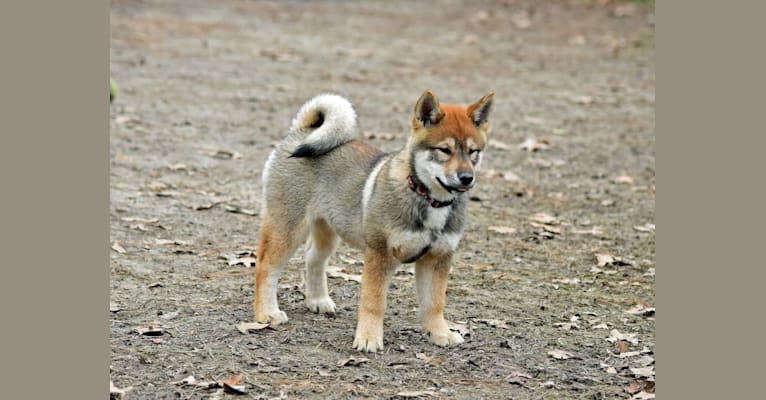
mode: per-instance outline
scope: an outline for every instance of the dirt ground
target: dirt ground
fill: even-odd
[[[652,5],[578,0],[566,1],[311,2],[211,1],[124,1],[112,1],[111,76],[121,89],[111,107],[110,146],[111,199],[110,372],[115,386],[128,389],[126,399],[183,398],[424,398],[487,399],[652,398],[654,390],[655,172],[655,115],[654,10]],[[290,319],[288,324],[242,334],[236,325],[252,321],[253,280],[252,253],[257,245],[263,163],[302,102],[328,90],[347,96],[356,107],[361,134],[386,151],[400,148],[407,138],[412,105],[425,89],[431,89],[446,103],[469,103],[491,90],[496,92],[489,146],[469,208],[469,222],[449,282],[446,314],[467,339],[459,348],[445,349],[429,344],[416,321],[414,277],[405,266],[396,275],[389,293],[383,353],[365,354],[352,350],[359,283],[336,277],[328,281],[339,310],[334,317],[315,315],[304,309],[301,276],[303,251],[296,252],[280,284],[279,303]],[[343,245],[329,264],[350,276],[361,274],[361,253]],[[199,382],[219,381],[241,375],[241,395],[198,384],[175,383],[191,375]]]

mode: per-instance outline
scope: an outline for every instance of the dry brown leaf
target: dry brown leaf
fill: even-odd
[[[632,344],[638,344],[637,334],[633,333],[628,333],[624,334],[620,332],[616,329],[614,329],[610,332],[610,336],[606,340],[612,343],[615,343],[620,340],[626,341]]]
[[[631,374],[632,372],[634,376],[641,378],[640,377],[652,378],[655,374],[654,367],[652,366],[647,366],[649,367],[634,368],[630,368]]]
[[[655,230],[655,224],[649,223],[642,226],[633,226],[633,229],[640,232],[654,232]]]
[[[219,201],[215,201],[217,202],[213,202],[195,206],[192,208],[196,211],[205,210],[209,210],[222,203]]]
[[[517,371],[513,371],[507,378],[508,382],[512,384],[516,384],[527,388],[527,383],[530,379],[534,379],[531,376],[525,373]]]
[[[601,236],[605,233],[604,232],[602,228],[597,226],[592,227],[592,228],[584,230],[576,229],[574,229],[570,232],[577,234],[587,234],[595,236]]]
[[[123,216],[122,221],[127,222],[136,222],[150,224],[154,224],[159,222],[159,219],[155,218],[147,219],[148,218],[132,217],[124,217]]]
[[[190,243],[185,241],[179,240],[158,239],[156,239],[154,244],[161,245],[169,245],[186,246],[190,245]]]
[[[655,307],[646,307],[643,305],[639,304],[635,306],[625,311],[625,312],[632,315],[651,316],[655,314]]]
[[[353,281],[361,284],[361,279],[362,279],[361,275],[343,273],[343,269],[336,267],[327,267],[326,271],[329,278],[342,279],[349,281]]]
[[[119,242],[116,241],[112,243],[111,249],[121,254],[127,253],[126,252],[126,250],[121,246]]]
[[[259,214],[256,211],[239,207],[240,206],[232,205],[225,205],[224,208],[227,212],[242,214],[251,216],[255,216]]]
[[[241,333],[246,334],[252,331],[262,330],[263,329],[269,327],[269,323],[249,322],[243,322],[239,324],[238,323],[237,328]]]
[[[426,396],[435,396],[436,392],[428,390],[424,390],[426,391],[402,391],[397,393],[397,397],[398,396],[406,398],[414,398]]]
[[[246,394],[245,387],[244,385],[237,385],[243,378],[243,374],[239,374],[231,377],[227,379],[218,381],[219,385],[221,385],[224,391],[225,392],[231,394]]]
[[[115,386],[111,380],[110,381],[110,400],[122,400],[125,398],[125,394],[129,391],[133,389],[133,386],[121,389]]]
[[[360,357],[350,356],[350,357],[339,359],[336,365],[340,367],[345,366],[358,366],[369,361],[369,359],[364,357]]]
[[[247,267],[251,267],[256,265],[256,258],[254,257],[243,257],[241,258],[233,258],[228,260],[227,262],[229,266],[232,266],[240,264],[245,266]]]
[[[628,350],[628,345],[622,340],[618,340],[617,343],[617,347],[620,354],[621,352],[621,356],[624,352],[625,354]]]
[[[461,336],[465,336],[470,334],[470,331],[467,323],[465,322],[456,321],[452,322],[453,321],[447,321],[448,328],[452,331],[458,332]]]
[[[427,356],[426,354],[422,353],[416,353],[416,358],[417,358],[431,365],[440,365],[444,362],[444,358],[439,356]]]
[[[556,225],[560,224],[560,220],[553,216],[549,214],[545,213],[537,213],[529,217],[531,221],[547,225]]]
[[[619,184],[623,184],[632,185],[634,182],[633,178],[629,176],[625,175],[620,175],[613,178],[613,182]]]
[[[594,102],[594,99],[590,96],[583,95],[581,96],[573,96],[569,99],[573,102],[577,104],[589,106],[590,105]]]
[[[562,360],[572,358],[574,354],[563,350],[555,349],[547,352],[547,354],[554,358],[554,359],[558,359]]]
[[[493,269],[492,265],[483,263],[481,264],[475,264],[471,265],[472,269],[478,271],[489,271]]]
[[[528,152],[534,152],[547,149],[550,147],[550,143],[544,139],[538,141],[535,137],[528,137],[519,147],[519,148]]]
[[[491,226],[487,229],[489,230],[497,233],[504,234],[513,234],[517,232],[517,229],[511,227],[503,226]]]
[[[476,319],[477,322],[483,323],[491,327],[504,329],[508,329],[507,323],[505,321],[496,319]]]
[[[230,160],[242,158],[242,154],[235,152],[227,150],[215,150],[213,151],[208,151],[203,154],[205,154],[212,157],[225,160]]]
[[[152,323],[135,328],[135,331],[141,335],[148,336],[160,336],[164,335],[164,330],[159,323]]]

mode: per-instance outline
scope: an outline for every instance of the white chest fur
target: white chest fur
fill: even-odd
[[[430,207],[427,212],[426,217],[423,222],[424,227],[431,230],[439,230],[443,229],[446,223],[451,207],[446,207],[436,208]]]

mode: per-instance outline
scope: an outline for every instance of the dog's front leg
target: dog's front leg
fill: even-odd
[[[398,264],[397,260],[391,256],[368,248],[365,254],[365,259],[362,276],[358,321],[353,347],[360,351],[373,352],[383,349],[383,319],[386,306],[387,291],[391,277]]]
[[[460,333],[450,331],[443,314],[446,300],[446,289],[451,260],[451,254],[443,255],[432,255],[428,254],[416,263],[415,274],[417,291],[419,302],[418,314],[424,329],[428,332],[430,341],[439,346],[454,346],[464,342]]]

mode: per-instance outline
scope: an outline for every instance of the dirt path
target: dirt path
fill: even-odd
[[[655,232],[654,115],[655,82],[653,8],[589,5],[583,1],[423,2],[112,1],[111,75],[122,89],[111,109],[111,236],[116,245],[111,258],[111,377],[117,387],[133,387],[126,398],[397,398],[419,390],[439,398],[627,398],[653,377]],[[314,315],[303,308],[300,271],[303,260],[301,251],[292,259],[282,282],[280,305],[291,319],[287,326],[240,334],[236,324],[252,320],[252,267],[230,265],[225,257],[249,257],[257,242],[263,162],[301,104],[315,94],[332,90],[349,98],[357,109],[361,131],[386,151],[399,148],[405,142],[412,105],[425,88],[433,90],[443,102],[468,103],[492,89],[496,94],[491,145],[469,208],[469,224],[449,284],[446,317],[462,323],[467,343],[453,350],[430,346],[415,321],[414,277],[404,269],[393,279],[385,325],[386,352],[369,356],[351,350],[359,284],[331,278],[331,294],[340,308],[335,318]],[[224,379],[242,373],[245,395],[221,394],[218,389],[171,383],[192,375],[198,380]],[[349,274],[361,273],[360,253],[343,245],[330,263]],[[356,366],[338,364],[350,357],[370,359]],[[149,324],[161,328],[162,335],[140,334]],[[612,343],[615,331],[627,335]]]

